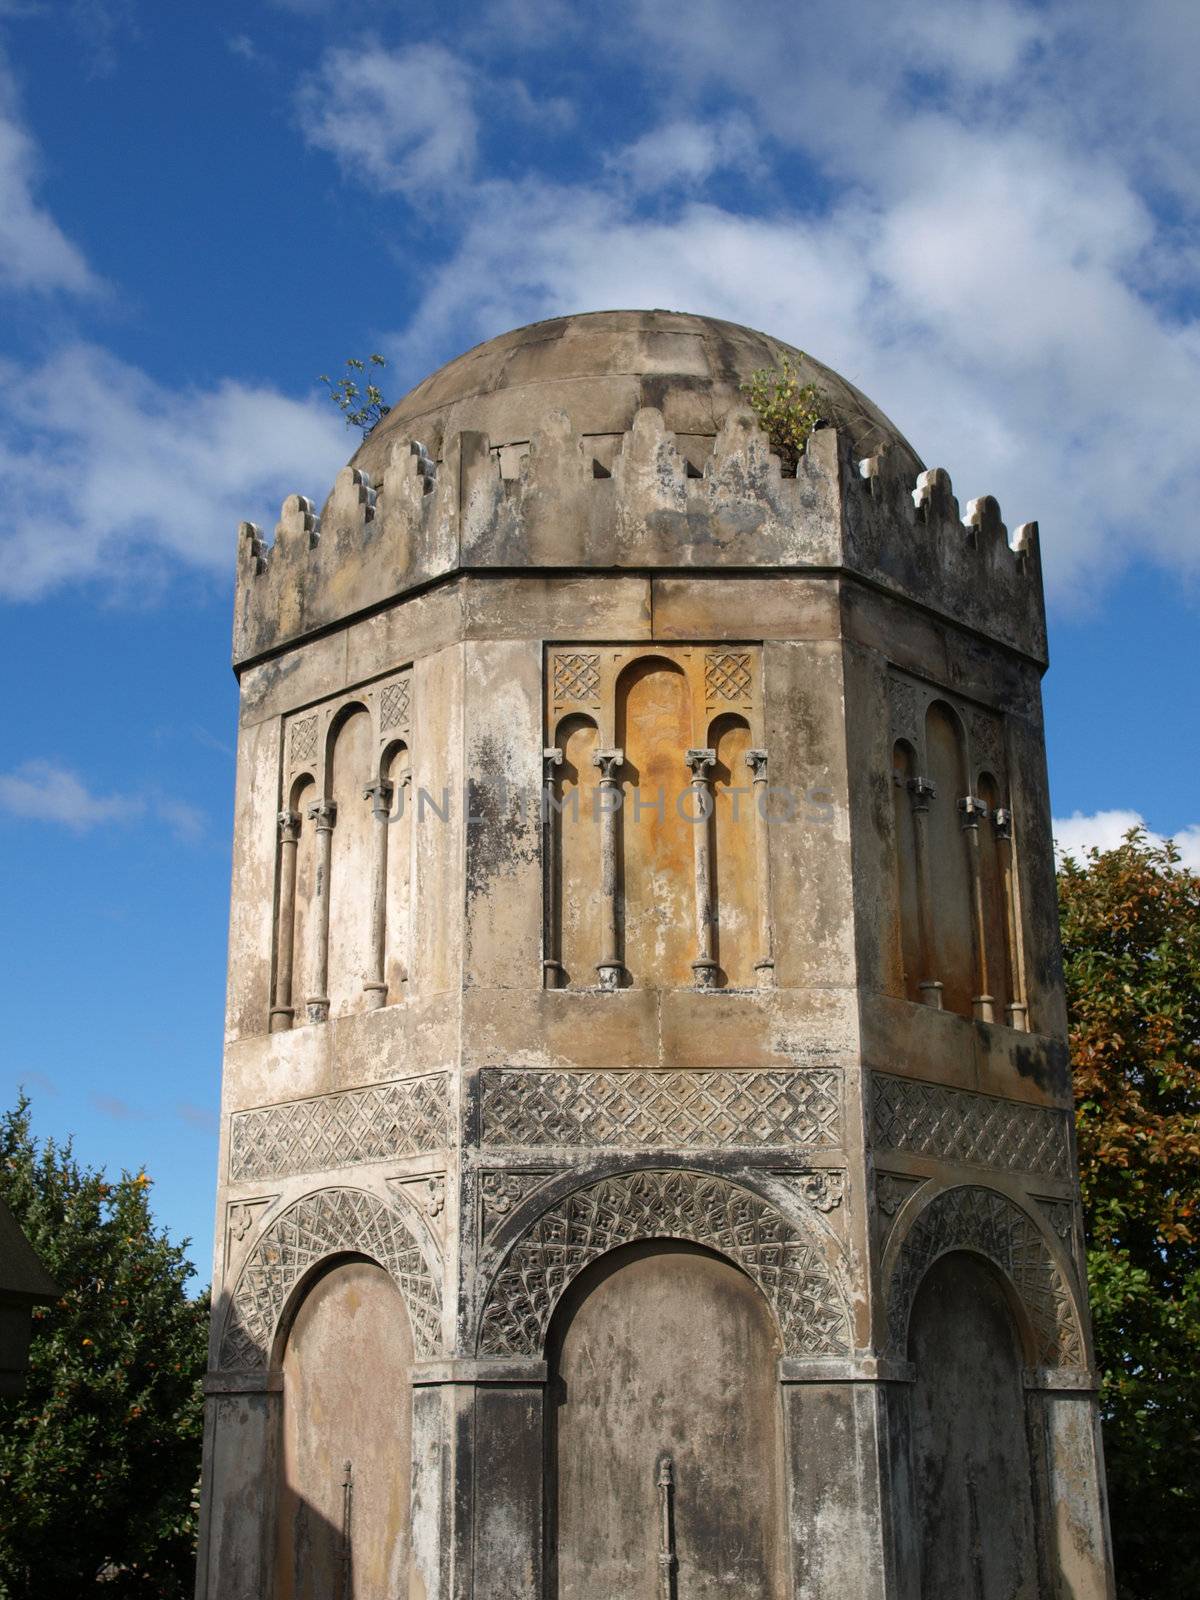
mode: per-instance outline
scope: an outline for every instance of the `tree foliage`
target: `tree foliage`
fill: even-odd
[[[821,390],[813,383],[801,384],[787,357],[783,357],[778,369],[763,368],[755,371],[741,389],[781,461],[784,473],[794,475],[811,433],[828,417],[828,403]]]
[[[193,1271],[181,1248],[156,1228],[149,1206],[150,1179],[143,1172],[114,1181],[77,1163],[70,1144],[38,1143],[32,1133],[26,1098],[0,1118],[0,1192],[64,1295],[56,1305],[36,1310],[25,1395],[0,1400],[0,1593],[12,1600],[58,1600],[91,1592],[103,1573],[102,1593],[113,1600],[136,1596],[185,1597],[192,1592],[195,1531],[192,1492],[199,1476],[208,1299],[190,1300],[184,1288]]]
[[[1119,1591],[1122,1596],[1180,1600],[1200,1594],[1200,876],[1182,867],[1174,845],[1154,843],[1134,829],[1119,848],[1063,862],[1059,886],[1091,1293]]]
[[[347,358],[345,365],[348,372],[335,383],[327,374],[320,375],[318,381],[326,385],[332,399],[344,416],[347,425],[360,427],[365,438],[390,410],[390,406],[384,402],[382,391],[373,381],[367,381],[364,390],[360,386],[360,379],[364,378],[369,365],[372,369],[381,369],[387,365],[385,358],[378,354],[370,354],[366,362],[356,358]]]

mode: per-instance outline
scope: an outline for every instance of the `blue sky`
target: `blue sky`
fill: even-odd
[[[996,493],[1009,526],[1040,520],[1051,613],[1052,668],[1046,683],[1053,796],[1060,840],[1109,842],[1137,816],[1200,862],[1196,673],[1200,607],[1200,96],[1200,8],[1191,0],[1113,0],[743,1],[371,5],[324,0],[161,7],[131,0],[0,0],[0,648],[9,694],[0,775],[6,902],[0,958],[0,1090],[27,1084],[41,1132],[73,1133],[85,1158],[151,1172],[159,1214],[209,1273],[236,695],[228,664],[235,526],[243,517],[272,528],[286,492],[322,497],[355,442],[313,381],[352,353],[384,352],[393,394],[477,340],[546,314],[614,306],[668,306],[742,320],[804,347],[870,392],[962,498]]]

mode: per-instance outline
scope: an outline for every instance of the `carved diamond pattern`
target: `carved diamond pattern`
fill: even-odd
[[[762,1198],[717,1176],[684,1171],[646,1171],[609,1178],[565,1197],[556,1207],[542,1215],[513,1247],[492,1284],[481,1320],[480,1349],[482,1354],[540,1355],[553,1309],[571,1280],[594,1259],[621,1245],[654,1238],[683,1239],[712,1248],[739,1265],[759,1286],[775,1310],[786,1354],[839,1355],[849,1350],[850,1326],[845,1301],[823,1253],[792,1223]]]
[[[890,675],[888,681],[892,739],[905,738],[915,745],[918,737],[918,717],[916,688],[914,684]]]
[[[997,780],[1003,776],[1003,748],[1002,727],[999,718],[982,712],[975,712],[971,718],[971,737],[976,769],[989,771]]]
[[[873,1133],[875,1146],[995,1168],[1064,1177],[1070,1174],[1070,1152],[1066,1113],[938,1086],[876,1074],[873,1079]]]
[[[1084,1357],[1079,1325],[1070,1292],[1037,1226],[1016,1204],[996,1191],[976,1186],[961,1186],[942,1192],[921,1212],[904,1239],[892,1275],[888,1298],[889,1338],[893,1351],[904,1353],[913,1299],[926,1272],[938,1257],[954,1250],[968,1250],[985,1256],[1010,1278],[1028,1312],[1038,1349],[1038,1360],[1043,1366],[1082,1366]]]
[[[349,1165],[436,1150],[449,1143],[448,1083],[443,1073],[237,1113],[231,1118],[230,1174],[233,1181],[259,1180],[341,1168]]]
[[[790,1146],[835,1147],[840,1143],[840,1073],[834,1068],[770,1071],[562,1072],[527,1069],[486,1069],[482,1074],[482,1144],[494,1147],[579,1146],[602,1147]]]
[[[706,657],[705,675],[706,697],[708,704],[720,700],[741,702],[749,699],[752,680],[750,653],[730,652],[707,652]]]
[[[297,720],[290,725],[290,758],[293,764],[300,764],[314,761],[316,756],[317,742],[317,719],[315,715]]]
[[[599,655],[590,653],[564,652],[555,655],[553,659],[553,693],[555,702],[577,702],[591,705],[597,702],[599,687]]]
[[[265,1367],[281,1310],[292,1289],[311,1267],[331,1255],[349,1249],[372,1258],[391,1275],[404,1297],[419,1354],[436,1355],[440,1344],[441,1302],[439,1289],[420,1248],[399,1214],[365,1191],[345,1188],[324,1190],[300,1200],[281,1215],[253,1249],[239,1277],[232,1299],[221,1346],[220,1365],[230,1371]]]
[[[408,726],[410,711],[410,679],[406,676],[384,686],[380,698],[380,731],[385,732]]]

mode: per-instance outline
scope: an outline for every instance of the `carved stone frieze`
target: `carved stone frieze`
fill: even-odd
[[[653,1148],[803,1146],[835,1149],[841,1142],[841,1072],[837,1069],[669,1071],[551,1071],[498,1068],[481,1072],[482,1144],[492,1147],[582,1147]]]
[[[872,1139],[875,1147],[999,1169],[1065,1177],[1070,1172],[1070,1149],[1067,1113],[932,1084],[880,1074],[872,1074]]]
[[[293,720],[289,730],[289,751],[290,763],[294,767],[310,764],[315,761],[317,752],[317,718],[315,714]]]
[[[231,1119],[230,1174],[232,1181],[254,1181],[340,1168],[361,1163],[436,1151],[448,1145],[450,1132],[448,1078],[439,1073],[235,1113]]]
[[[799,1193],[806,1203],[822,1213],[828,1213],[838,1208],[844,1199],[846,1186],[846,1173],[838,1169],[818,1168],[798,1173],[785,1173],[794,1189]]]
[[[487,1171],[480,1178],[481,1236],[485,1240],[499,1228],[510,1213],[531,1193],[545,1181],[549,1174],[544,1172]]]
[[[916,684],[889,673],[888,680],[888,690],[891,739],[906,739],[916,750],[920,750],[919,729],[919,704]]]
[[[705,657],[705,682],[706,700],[709,705],[725,702],[748,705],[752,696],[752,654],[747,651],[708,651]]]
[[[911,1307],[923,1277],[935,1260],[952,1251],[968,1251],[986,1257],[1009,1278],[1027,1312],[1036,1343],[1038,1364],[1049,1367],[1082,1367],[1085,1353],[1073,1297],[1036,1223],[1008,1197],[982,1186],[960,1186],[940,1192],[921,1210],[903,1238],[892,1272],[887,1296],[889,1345],[899,1355],[906,1348]]]
[[[537,1218],[509,1252],[491,1284],[481,1318],[479,1349],[483,1355],[540,1355],[552,1314],[564,1290],[581,1270],[612,1248],[646,1239],[667,1238],[689,1241],[716,1250],[742,1268],[760,1288],[774,1309],[785,1352],[790,1355],[842,1355],[850,1348],[850,1321],[845,1299],[828,1260],[815,1240],[763,1198],[716,1175],[675,1169],[642,1171],[614,1176],[569,1194]]]
[[[336,1187],[309,1194],[286,1210],[268,1227],[243,1266],[231,1299],[220,1349],[220,1366],[226,1370],[252,1370],[266,1365],[281,1311],[292,1289],[311,1268],[328,1256],[349,1250],[373,1259],[392,1276],[405,1300],[418,1353],[426,1357],[437,1353],[440,1345],[441,1299],[439,1286],[415,1237],[399,1213],[365,1190]]]
[[[899,1176],[888,1173],[882,1173],[877,1176],[875,1185],[876,1199],[879,1210],[886,1217],[892,1218],[908,1198],[915,1188],[919,1187],[922,1180]]]
[[[581,704],[593,707],[599,704],[600,669],[598,652],[560,651],[552,655],[552,691],[555,704]]]
[[[970,720],[970,732],[973,763],[976,772],[987,771],[1000,782],[1004,777],[1003,726],[999,717],[987,712],[977,711],[972,713]]]

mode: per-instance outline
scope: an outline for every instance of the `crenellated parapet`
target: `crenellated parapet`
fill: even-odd
[[[580,432],[564,410],[551,410],[533,438],[500,444],[474,429],[450,433],[436,458],[419,438],[393,438],[376,476],[352,464],[341,471],[318,518],[311,500],[293,494],[284,501],[272,545],[252,523],[241,528],[234,652],[240,664],[460,571],[620,569],[814,570],[851,572],[1029,655],[1044,660],[1045,632],[1036,524],[1025,524],[1010,545],[997,503],[990,495],[970,501],[963,516],[944,469],[915,473],[908,452],[888,448],[857,462],[847,434],[834,426],[815,431],[793,474],[786,473],[752,413],[735,405],[712,436],[675,434],[655,407],[640,407],[624,434],[596,436]]]

